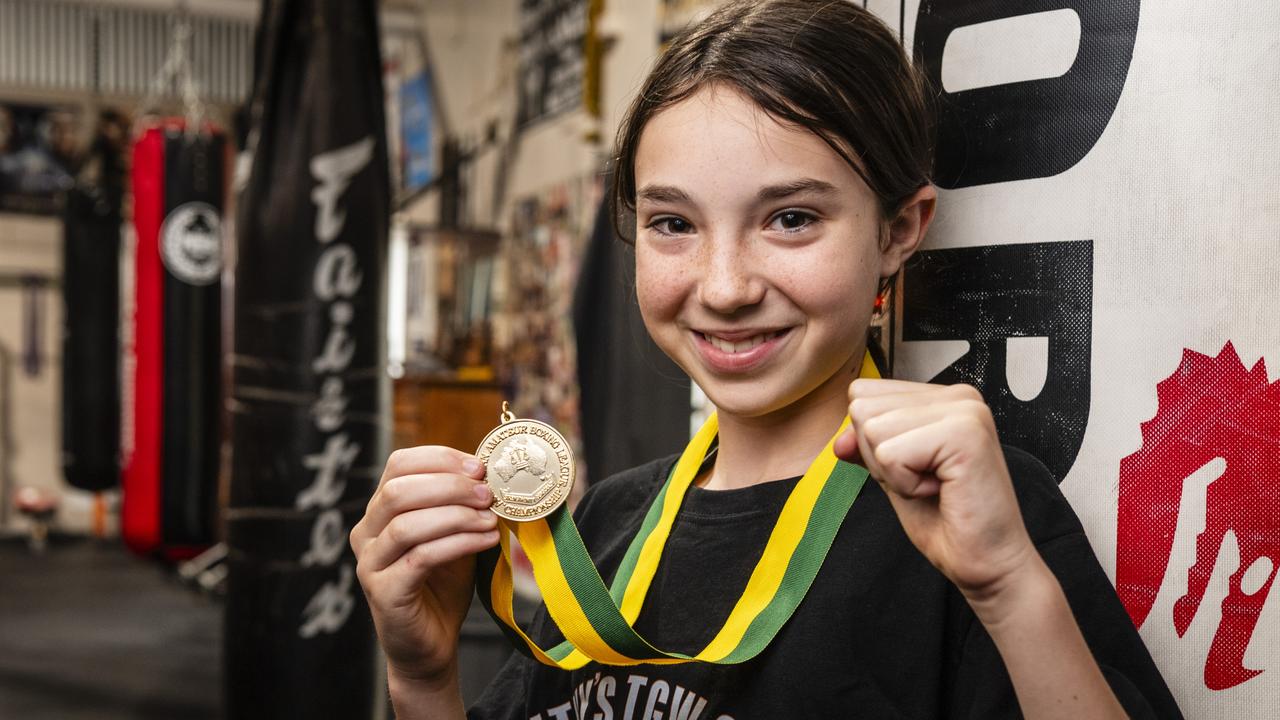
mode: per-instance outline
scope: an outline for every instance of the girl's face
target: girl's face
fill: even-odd
[[[749,418],[802,409],[833,395],[843,399],[853,371],[860,363],[878,281],[896,270],[904,256],[892,242],[887,253],[880,249],[881,222],[876,197],[845,161],[814,133],[780,124],[738,92],[722,86],[707,88],[651,117],[640,137],[635,162],[637,226],[636,245],[638,302],[648,330],[659,346],[693,378],[721,413]]]

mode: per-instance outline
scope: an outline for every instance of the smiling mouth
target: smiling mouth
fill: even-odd
[[[715,348],[725,353],[734,354],[746,352],[768,341],[779,337],[788,331],[784,330],[762,333],[737,341],[727,340],[711,334],[700,332],[701,337]]]

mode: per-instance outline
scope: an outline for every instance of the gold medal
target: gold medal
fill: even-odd
[[[508,402],[502,404],[501,424],[490,432],[481,443],[476,454],[486,468],[485,480],[495,499],[490,509],[502,518],[519,522],[532,521],[546,517],[567,500],[575,480],[576,468],[572,450],[567,440],[552,427],[536,420],[518,419],[509,409]]]

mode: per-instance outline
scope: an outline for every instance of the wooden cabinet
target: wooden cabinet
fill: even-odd
[[[393,448],[427,445],[444,445],[473,453],[485,435],[500,423],[501,403],[506,398],[502,385],[490,382],[467,382],[450,378],[406,376],[394,382],[394,415]]]

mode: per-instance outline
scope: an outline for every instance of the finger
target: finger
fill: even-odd
[[[457,505],[450,505],[416,510],[398,515],[389,522],[384,530],[363,546],[358,556],[358,562],[374,572],[385,569],[415,546],[454,534],[472,532],[486,532],[497,527],[497,516],[489,510]]]
[[[841,459],[851,463],[860,463],[860,454],[857,439],[857,432],[852,426],[838,436],[833,443],[833,451],[836,456]]]
[[[985,400],[972,386],[962,385],[942,386],[936,385],[926,385],[927,391],[916,391],[901,393],[890,393],[864,396],[858,395],[851,400],[849,410],[851,418],[856,422],[899,408],[965,401],[973,403],[977,406],[985,406]]]
[[[881,478],[882,471],[874,455],[873,449],[865,435],[855,432],[855,435],[860,463],[866,468],[872,478],[883,485]]]
[[[376,573],[376,577],[364,576],[361,581],[365,589],[374,588],[373,592],[367,592],[372,604],[374,595],[380,597],[385,604],[398,604],[398,597],[410,602],[419,602],[419,593],[423,583],[432,570],[462,558],[480,553],[498,544],[500,531],[495,529],[490,531],[457,533],[414,546],[386,568]]]
[[[375,492],[367,507],[362,529],[369,539],[379,534],[395,516],[417,509],[449,505],[467,505],[477,508],[486,508],[491,505],[493,497],[487,485],[468,476],[449,473],[434,473],[399,476],[389,479]]]
[[[858,378],[850,383],[848,395],[851,400],[857,397],[870,397],[875,395],[905,393],[926,391],[939,386],[933,384],[902,380],[878,378]]]
[[[981,393],[974,386],[962,383],[947,385],[900,380],[861,378],[851,382],[849,389],[849,397],[851,401],[858,398],[868,398],[886,395],[905,395],[943,391],[965,397],[982,398]]]
[[[884,482],[896,493],[904,497],[916,498],[934,495],[941,491],[942,478],[946,477],[946,463],[955,453],[955,442],[964,437],[971,420],[965,417],[950,416],[939,421],[915,428],[877,445],[875,450],[876,460],[884,472]]]
[[[860,418],[855,418],[854,425],[859,433],[866,435],[872,447],[911,430],[954,416],[968,415],[978,418],[990,418],[990,410],[980,401],[966,399],[946,402],[937,402],[885,408],[880,412],[876,413],[874,408],[870,411],[860,405],[858,414]]]
[[[484,476],[484,466],[475,456],[450,447],[434,445],[403,448],[393,451],[388,458],[379,486],[396,477],[416,474],[455,473],[481,480]]]

